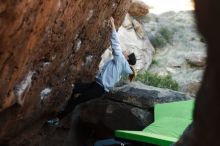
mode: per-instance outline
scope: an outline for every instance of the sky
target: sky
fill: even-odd
[[[145,3],[151,7],[153,8],[150,9],[150,13],[160,14],[161,13],[169,11],[174,11],[178,12],[176,11],[192,10],[193,8],[193,6],[191,0],[143,0]]]

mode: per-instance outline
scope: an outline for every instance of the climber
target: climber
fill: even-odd
[[[85,83],[75,84],[72,93],[72,95],[66,106],[63,111],[59,112],[56,118],[48,120],[47,123],[50,125],[55,126],[59,124],[59,120],[63,118],[68,114],[73,111],[75,107],[79,104],[87,101],[93,99],[100,97],[105,93],[110,91],[119,80],[120,80],[121,76],[128,75],[129,75],[129,80],[132,81],[135,75],[135,71],[134,70],[130,65],[135,65],[136,63],[136,58],[134,53],[128,54],[127,50],[123,52],[120,46],[118,35],[116,31],[113,17],[110,18],[110,19],[112,31],[111,42],[113,58],[110,61],[106,62],[100,71],[96,76],[94,81],[90,83]],[[78,97],[75,96],[78,95]]]

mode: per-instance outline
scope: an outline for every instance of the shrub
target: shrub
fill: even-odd
[[[161,48],[165,46],[166,46],[167,42],[165,40],[161,35],[157,34],[151,37],[149,37],[151,43],[154,47],[155,48]]]
[[[157,65],[158,67],[159,63],[157,60],[153,59],[151,65]]]
[[[159,32],[168,43],[172,43],[174,33],[172,31],[165,27],[161,27],[159,31]]]
[[[151,86],[153,86],[161,88],[166,88],[171,89],[177,91],[179,90],[179,86],[177,82],[173,80],[172,79],[170,75],[166,76],[161,76],[156,74],[148,73],[150,72],[146,72],[142,74],[138,74],[136,78],[137,81],[140,81],[145,84]]]
[[[161,48],[165,46],[166,46],[167,43],[170,43],[171,45],[173,38],[174,32],[170,30],[166,27],[161,27],[158,31],[157,33],[152,36],[149,37],[150,41],[155,48]]]

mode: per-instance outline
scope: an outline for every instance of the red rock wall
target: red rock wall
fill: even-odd
[[[72,84],[78,80],[88,81],[92,80],[94,76],[101,58],[100,57],[103,52],[109,45],[110,30],[108,26],[109,16],[114,15],[117,26],[121,24],[130,2],[130,0],[38,0],[34,1],[26,0],[0,0],[0,141],[8,140],[21,133],[24,129],[28,129],[31,125],[41,119],[46,119],[47,114],[58,110],[62,106],[66,99],[71,93]]]

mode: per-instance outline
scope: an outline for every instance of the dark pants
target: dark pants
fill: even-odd
[[[98,98],[102,96],[105,92],[104,88],[102,86],[95,82],[91,82],[93,83],[81,83],[75,84],[74,89],[73,87],[72,95],[63,111],[62,111],[58,114],[58,118],[61,119],[65,117],[67,115],[73,111],[78,104],[83,103],[92,99]],[[79,96],[77,97],[74,96],[77,94],[79,94]]]

